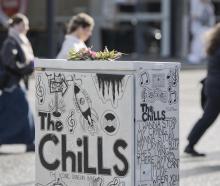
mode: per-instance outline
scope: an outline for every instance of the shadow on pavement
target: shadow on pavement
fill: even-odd
[[[220,162],[220,151],[215,151],[217,152],[207,153],[207,156],[205,157],[193,157],[186,155],[185,154],[180,156],[180,162],[184,164],[186,163],[190,163],[193,162],[191,163],[200,162],[204,162],[212,160],[219,160]]]
[[[181,156],[181,163],[182,165],[190,163],[196,163],[196,167],[180,171],[181,178],[187,178],[195,176],[199,176],[200,175],[212,173],[216,172],[220,172],[220,156],[220,151],[216,151],[218,152],[214,152],[206,155],[208,156],[204,158],[198,158],[186,156]],[[209,165],[211,161],[219,161],[219,162],[216,163],[216,165]],[[201,165],[199,165],[200,161],[203,164]],[[207,165],[203,165],[205,164],[207,164]]]
[[[181,178],[185,178],[192,177],[199,175],[211,173],[216,172],[220,172],[220,165],[216,165],[214,166],[201,166],[187,170],[184,170],[180,172]]]

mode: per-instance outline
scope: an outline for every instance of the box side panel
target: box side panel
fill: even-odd
[[[135,126],[135,181],[137,186],[146,186],[161,185],[168,186],[179,185],[179,65],[170,68],[162,69],[143,69],[136,74],[135,82],[136,92],[135,94],[136,98],[135,119],[136,117]]]
[[[134,184],[134,94],[134,75],[86,73],[67,72],[56,70],[56,72],[45,70],[47,71],[36,71],[36,100],[37,110],[36,137],[36,186],[46,185],[79,186],[104,186],[111,185],[130,186]]]

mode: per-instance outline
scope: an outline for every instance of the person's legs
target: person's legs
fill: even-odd
[[[21,96],[23,97],[23,101],[22,101],[24,105],[25,109],[25,113],[24,118],[26,122],[24,123],[26,123],[25,127],[22,132],[24,134],[20,135],[26,138],[24,140],[23,138],[23,143],[26,144],[26,150],[27,152],[36,150],[35,149],[34,141],[35,139],[35,131],[34,120],[32,112],[30,106],[26,97],[26,91],[23,89],[21,89]]]
[[[34,146],[34,120],[27,101],[25,93],[20,87],[19,87],[14,90],[14,91],[10,93],[6,93],[2,96],[0,98],[0,121],[1,119],[0,126],[0,144],[23,144],[27,145],[27,150],[30,146],[32,150]]]
[[[189,144],[185,150],[185,152],[190,154],[191,151],[191,154],[197,156],[201,155],[202,156],[204,154],[200,154],[195,151],[194,152],[194,147],[198,142],[203,135],[209,127],[213,124],[217,117],[220,111],[220,100],[212,98],[208,98],[204,111],[203,115],[194,126],[191,131],[188,137]]]

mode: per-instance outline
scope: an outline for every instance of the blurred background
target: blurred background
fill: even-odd
[[[191,42],[193,38],[192,29],[191,0],[0,0],[0,48],[7,35],[7,21],[9,17],[19,12],[26,14],[30,21],[30,30],[27,35],[31,42],[36,57],[47,58],[55,58],[60,50],[66,33],[66,25],[70,18],[74,15],[81,12],[85,12],[92,16],[95,20],[95,25],[92,36],[86,46],[92,46],[94,50],[102,50],[106,45],[110,49],[115,49],[130,55],[124,55],[123,60],[137,60],[180,61],[184,70],[180,73],[180,157],[180,186],[220,186],[220,148],[219,143],[220,137],[219,133],[220,129],[220,124],[210,129],[204,137],[203,142],[198,144],[198,149],[208,154],[208,158],[200,159],[191,158],[184,156],[183,151],[187,143],[187,136],[193,125],[202,114],[202,109],[200,105],[200,94],[201,86],[199,82],[205,77],[207,73],[204,66],[193,65],[187,66],[189,63],[188,59],[191,48]],[[34,160],[34,153],[24,153],[24,146],[4,146],[0,148],[0,186],[34,186],[35,165]],[[30,79],[30,90],[28,93],[28,99],[33,111],[35,111],[34,99],[35,97],[35,86],[34,78]],[[214,12],[215,22],[220,22],[220,0],[207,1],[212,2]],[[219,124],[220,120],[215,121]]]
[[[111,49],[116,49],[122,52],[129,54],[129,58],[136,60],[146,59],[169,58],[185,59],[189,52],[191,36],[190,31],[190,0],[110,0],[82,0],[78,1],[70,0],[18,0],[1,0],[2,14],[10,15],[19,11],[25,13],[30,20],[30,25],[31,29],[29,33],[29,37],[34,49],[35,55],[39,57],[55,57],[59,50],[63,41],[66,29],[65,25],[70,18],[75,14],[81,12],[85,12],[91,15],[95,20],[95,26],[92,37],[88,46],[93,46],[93,49],[98,50],[102,49],[107,46]],[[220,20],[220,0],[212,0],[215,8],[216,21]],[[3,41],[7,33],[2,20],[0,31],[0,46]]]

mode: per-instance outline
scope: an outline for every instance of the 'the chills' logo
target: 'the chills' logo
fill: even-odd
[[[166,112],[165,110],[159,111],[155,111],[153,107],[154,106],[147,106],[149,105],[145,103],[141,103],[143,104],[140,104],[142,112],[142,120],[145,121],[156,121],[165,120],[166,118]]]
[[[40,139],[38,149],[38,155],[41,163],[44,168],[48,170],[53,171],[60,168],[63,172],[70,171],[76,173],[80,173],[97,175],[103,175],[110,176],[114,173],[118,176],[127,176],[129,169],[129,162],[124,154],[128,147],[128,145],[126,141],[122,139],[116,139],[112,146],[108,149],[113,151],[114,156],[118,161],[112,162],[112,166],[107,168],[104,164],[106,159],[105,156],[107,152],[103,150],[104,145],[105,141],[103,138],[98,136],[96,141],[96,145],[91,147],[90,141],[89,137],[85,135],[76,139],[75,144],[73,149],[66,149],[70,146],[67,145],[68,142],[66,134],[62,134],[61,137],[57,133],[62,132],[62,123],[59,121],[53,121],[50,113],[39,112],[40,122],[41,131],[50,131],[48,134],[48,132]],[[59,155],[51,161],[50,157],[46,157],[44,150],[47,150],[43,147],[49,143],[55,148],[61,148],[61,155],[57,154]],[[96,149],[97,156],[92,161],[89,155],[90,149]],[[109,120],[113,121],[117,118],[111,113],[107,113],[104,117]],[[110,133],[115,131],[115,126],[107,126],[106,131],[107,129]],[[75,143],[72,140],[71,143]],[[118,166],[117,162],[120,162]],[[70,168],[72,170],[66,170]],[[56,131],[56,133],[52,132]]]

